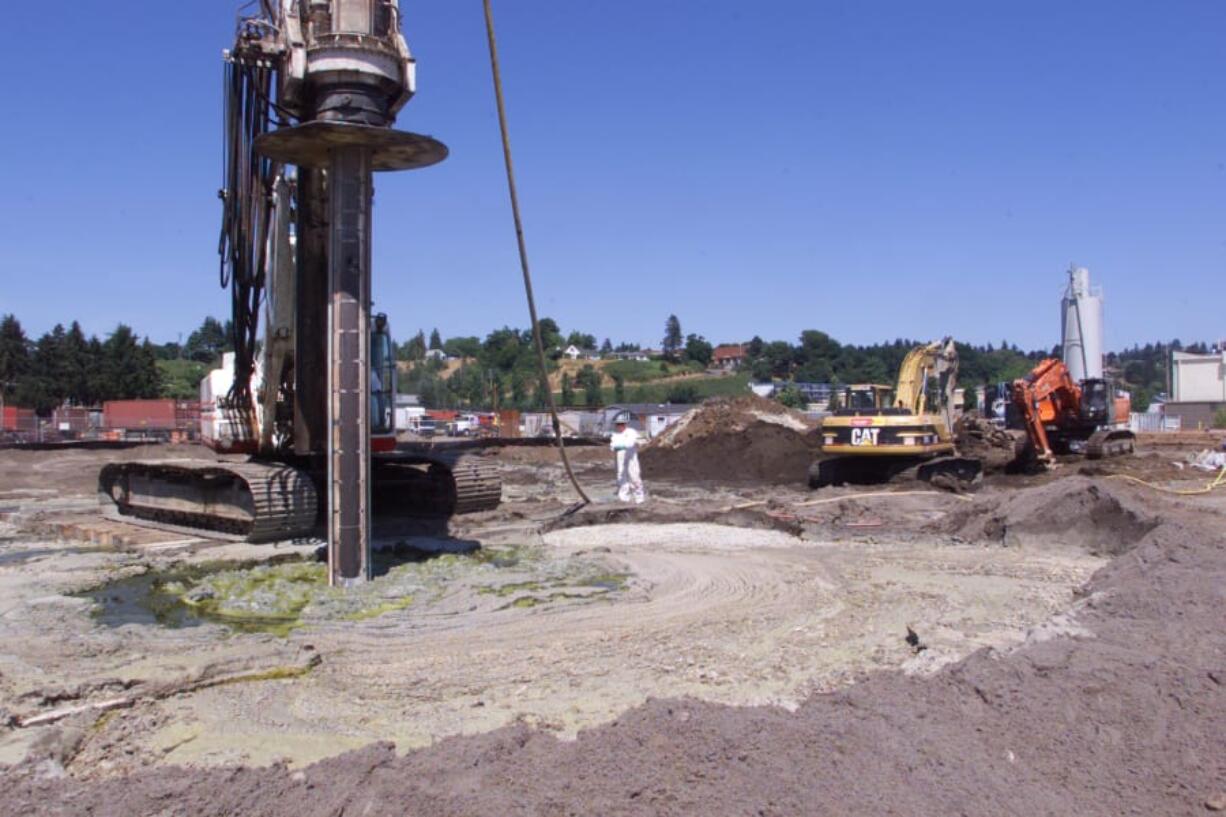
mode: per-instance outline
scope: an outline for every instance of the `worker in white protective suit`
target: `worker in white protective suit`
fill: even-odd
[[[616,457],[618,493],[619,501],[630,502],[632,495],[636,504],[642,504],[645,500],[645,494],[638,457],[639,434],[627,425],[628,419],[624,413],[617,415],[614,422],[615,432],[610,439],[610,447]]]

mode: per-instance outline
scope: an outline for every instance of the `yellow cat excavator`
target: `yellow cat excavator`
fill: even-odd
[[[947,338],[914,348],[904,357],[894,389],[881,385],[853,385],[844,388],[840,407],[824,420],[820,431],[822,458],[809,468],[809,487],[814,488],[845,484],[872,484],[885,482],[910,472],[920,480],[967,486],[981,476],[980,460],[957,456],[953,437],[951,413],[959,359],[952,338]]]

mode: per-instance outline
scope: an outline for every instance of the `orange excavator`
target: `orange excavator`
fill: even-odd
[[[1063,361],[1056,358],[1048,358],[1039,363],[1026,377],[1013,381],[1012,398],[1038,460],[1045,464],[1053,462],[1056,454],[1083,453],[1089,460],[1132,453],[1136,437],[1128,427],[1131,400],[1127,397],[1115,397],[1107,380],[1096,378],[1075,382]]]

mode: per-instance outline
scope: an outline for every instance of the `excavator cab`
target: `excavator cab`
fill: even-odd
[[[858,384],[845,387],[842,393],[842,407],[835,413],[840,416],[850,416],[881,411],[890,407],[890,395],[893,390],[891,386],[876,384]]]
[[[1112,399],[1110,386],[1106,380],[1100,379],[1088,379],[1081,382],[1082,398],[1079,410],[1081,420],[1085,423],[1096,426],[1109,423],[1110,419]]]

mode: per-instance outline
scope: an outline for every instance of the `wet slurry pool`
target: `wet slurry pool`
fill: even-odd
[[[495,548],[463,548],[459,552],[402,547],[379,550],[373,555],[373,580],[362,586],[345,589],[328,587],[326,564],[317,560],[256,563],[215,562],[153,569],[77,594],[94,602],[94,619],[108,627],[140,625],[174,628],[220,625],[232,633],[261,633],[284,637],[306,625],[372,619],[416,606],[426,608],[447,596],[468,595],[497,602],[497,609],[591,600],[623,590],[629,577],[604,566],[552,560],[535,547],[504,546]]]

